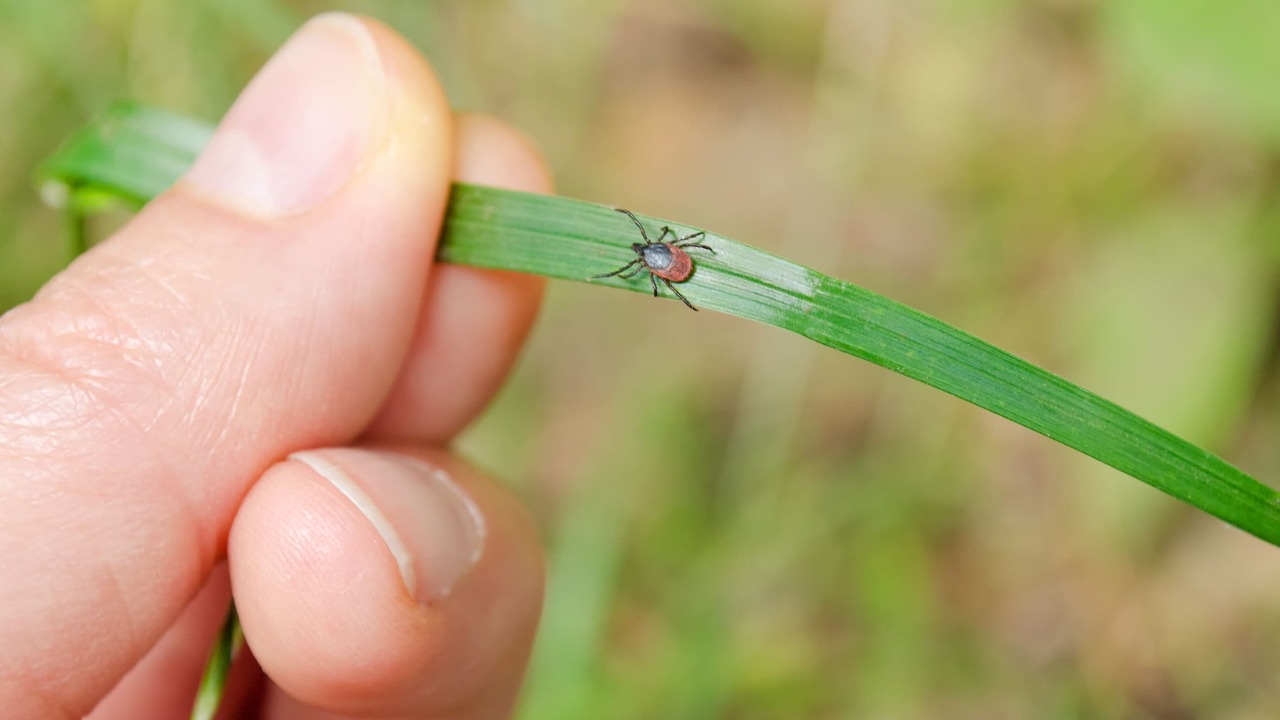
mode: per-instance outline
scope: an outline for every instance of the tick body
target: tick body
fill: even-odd
[[[598,279],[613,276],[629,279],[644,271],[648,273],[655,297],[659,296],[658,283],[659,279],[690,309],[697,310],[672,284],[687,281],[693,271],[694,265],[687,249],[699,249],[714,253],[713,249],[698,241],[706,234],[701,231],[682,238],[668,226],[664,226],[657,239],[650,239],[645,228],[634,214],[620,207],[617,211],[628,215],[640,231],[645,243],[632,243],[631,248],[638,257],[615,271],[592,277]],[[669,235],[675,239],[670,242],[664,241]]]

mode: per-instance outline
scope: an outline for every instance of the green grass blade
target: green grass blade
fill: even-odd
[[[58,200],[68,192],[76,193],[99,189],[107,192],[128,205],[139,207],[173,184],[207,142],[212,132],[210,125],[186,117],[129,102],[121,102],[75,134],[40,168],[39,175],[46,183],[44,197]]]
[[[775,325],[943,390],[1078,450],[1275,544],[1280,542],[1280,495],[1216,456],[1059,377],[930,316],[848,282],[831,278],[751,247],[708,233],[706,241],[717,254],[699,259],[695,276],[680,289],[695,305]],[[634,257],[626,246],[637,238],[635,227],[611,209],[587,203],[461,185],[454,189],[440,255],[447,262],[522,271],[571,280],[614,269]],[[651,291],[643,277],[630,281],[612,278],[593,282],[644,292]],[[673,226],[683,236],[695,230],[686,226],[648,218],[649,227]]]
[[[212,720],[215,716],[224,694],[224,690],[232,662],[243,644],[243,637],[235,605],[231,604],[220,631],[218,639],[207,660],[205,670],[199,685],[190,720]]]
[[[679,288],[695,306],[772,324],[920,381],[1000,415],[1095,458],[1273,544],[1280,544],[1280,495],[1218,457],[1061,378],[932,317],[850,283],[832,278],[722,236],[706,233],[715,254],[696,252],[697,271]],[[441,261],[528,273],[649,293],[648,278],[588,280],[590,276],[614,270],[636,257],[628,247],[639,238],[631,221],[611,208],[560,197],[542,196],[461,184],[453,188],[439,252]],[[112,192],[129,202],[144,202],[174,181],[194,157],[210,130],[199,123],[136,104],[118,107],[73,138],[44,168],[44,177],[73,189]],[[668,224],[684,237],[696,228],[640,216],[653,232]]]

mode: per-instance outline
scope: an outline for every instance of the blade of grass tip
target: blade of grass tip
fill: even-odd
[[[225,619],[214,647],[207,661],[204,673],[201,679],[190,720],[213,720],[222,699],[231,664],[237,654],[243,645],[243,637],[234,603],[232,603]]]
[[[695,273],[680,289],[695,305],[777,326],[933,386],[1011,420],[1088,455],[1273,544],[1280,544],[1280,495],[1217,456],[1049,372],[932,317],[856,285],[821,274],[722,236],[707,232],[705,241],[716,254],[697,253]],[[534,274],[649,293],[647,277],[588,279],[632,261],[637,228],[611,208],[575,200],[459,184],[453,187],[438,253],[441,261]],[[172,142],[169,135],[148,144],[147,135],[170,114],[132,105],[106,113],[108,121],[91,124],[45,166],[56,180],[145,199],[167,172],[171,183],[181,171],[175,156],[186,151],[185,163],[194,159],[198,147]],[[683,236],[696,229],[640,215],[640,220],[657,231],[667,224]],[[110,124],[131,152],[111,155],[115,147],[100,127]],[[135,182],[130,167],[113,166],[95,152],[150,166],[133,168],[141,179]],[[188,141],[202,133],[177,132]],[[174,117],[181,128],[194,121]]]

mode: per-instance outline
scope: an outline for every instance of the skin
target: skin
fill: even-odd
[[[299,32],[352,39],[384,81],[364,83],[342,53],[294,53],[274,65],[275,82],[302,94],[325,83],[342,91],[331,113],[312,112],[248,171],[232,150],[235,128],[286,116],[303,98],[248,90],[193,173],[46,286],[34,300],[0,319],[0,588],[0,717],[186,718],[202,664],[233,592],[251,650],[238,660],[221,718],[508,718],[530,649],[542,596],[542,560],[531,522],[500,485],[449,454],[447,443],[489,402],[509,370],[531,326],[543,287],[536,278],[431,263],[449,183],[453,178],[537,192],[550,191],[546,169],[528,142],[497,120],[452,113],[429,66],[402,38],[369,20],[332,16]],[[407,579],[389,540],[350,496],[291,453],[324,448],[334,458],[364,457],[356,447],[418,459],[468,502],[483,530],[478,551],[450,583],[423,594],[442,549],[406,534],[405,550],[419,569],[417,586]],[[374,472],[362,478],[380,507],[433,509],[423,486],[387,483]],[[267,205],[254,205],[217,178],[265,169]],[[280,183],[272,152],[333,161],[297,174],[305,189]],[[316,143],[345,112],[374,131],[351,143]]]

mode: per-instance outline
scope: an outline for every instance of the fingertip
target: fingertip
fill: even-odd
[[[552,193],[554,183],[545,159],[539,149],[527,135],[505,122],[481,113],[461,113],[455,117],[456,138],[456,176],[459,181],[541,194]],[[546,281],[538,275],[469,268],[456,268],[458,274],[489,277],[500,281],[511,292],[521,296],[506,298],[508,306],[528,310],[521,318],[526,332],[536,313]]]
[[[367,437],[437,443],[447,441],[480,413],[501,386],[534,323],[546,282],[541,276],[441,264],[433,270],[413,348],[388,402],[371,426]],[[531,192],[550,192],[553,183],[543,159],[529,138],[505,123],[482,114],[462,114],[456,117],[455,175],[460,181]]]
[[[495,704],[510,706],[522,672],[541,604],[542,578],[541,556],[528,519],[508,493],[445,456],[333,449],[309,453],[308,459],[278,464],[254,487],[236,519],[230,546],[233,588],[249,646],[266,674],[294,701],[324,711],[374,717],[450,711],[450,718],[488,717]],[[406,576],[399,554],[407,551],[413,572]],[[482,533],[464,518],[474,511]]]
[[[554,185],[545,160],[535,144],[524,134],[510,125],[490,116],[478,113],[460,113],[454,118],[457,135],[456,162],[456,176],[459,181],[538,193],[550,193]]]
[[[542,194],[552,193],[554,184],[546,160],[532,140],[522,132],[505,122],[481,113],[461,113],[455,117],[456,138],[456,177],[458,181]],[[449,269],[453,275],[484,276],[500,282],[512,296],[504,299],[507,306],[527,311],[518,318],[517,326],[524,329],[518,334],[521,341],[535,318],[546,282],[544,277],[529,274],[458,267]]]
[[[233,592],[247,642],[266,674],[286,691],[314,705],[336,709],[358,691],[371,694],[396,692],[395,680],[406,668],[419,664],[422,651],[403,641],[421,631],[390,557],[373,527],[345,502],[340,493],[300,464],[289,462],[273,466],[253,488],[236,516],[229,542]]]

